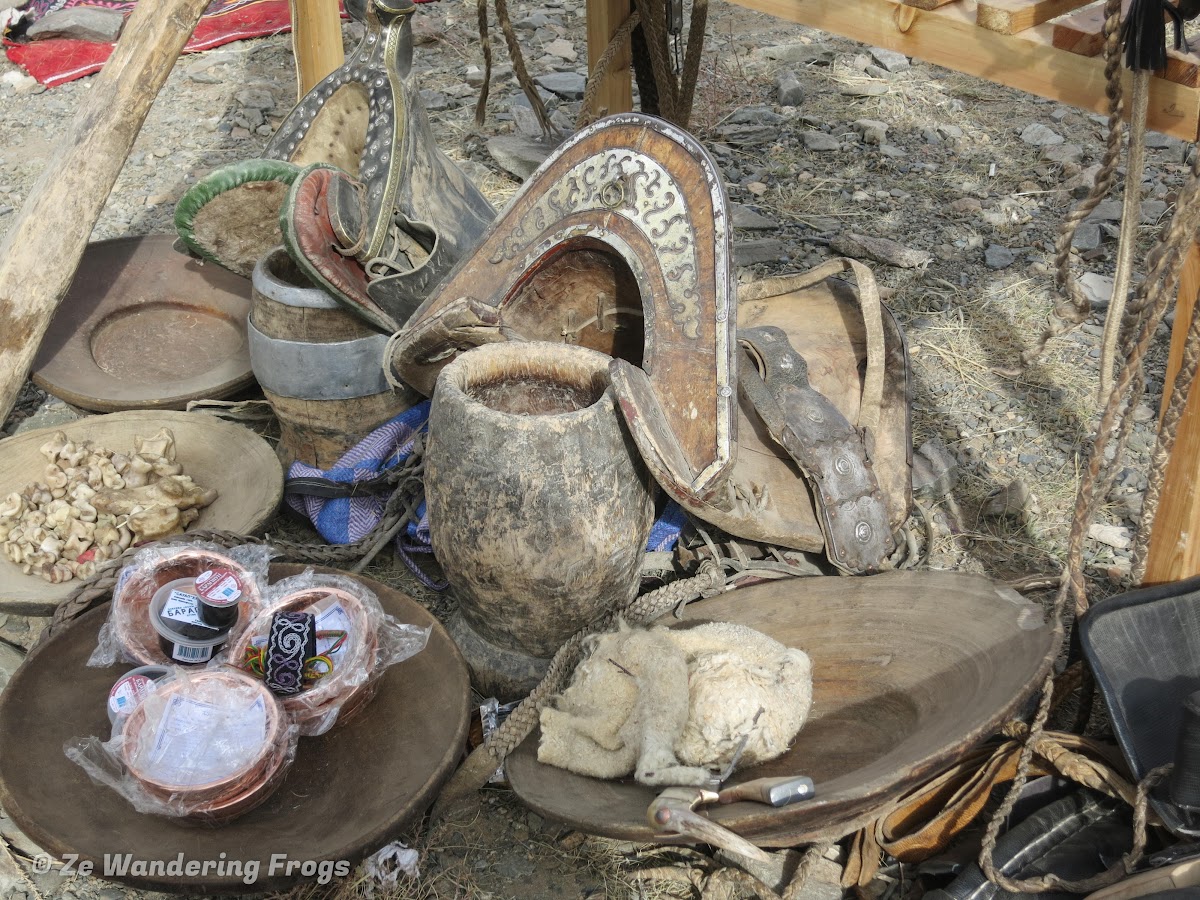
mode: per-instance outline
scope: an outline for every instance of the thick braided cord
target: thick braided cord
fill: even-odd
[[[1050,340],[1084,321],[1090,312],[1090,304],[1071,270],[1071,247],[1078,227],[1109,193],[1116,181],[1123,135],[1124,95],[1120,46],[1121,0],[1106,0],[1104,25],[1106,94],[1109,109],[1106,147],[1095,183],[1087,197],[1065,217],[1056,242],[1056,286],[1064,296],[1054,308],[1056,321],[1052,321],[1035,346],[1021,354],[1023,362],[1028,366],[1041,355]]]
[[[507,757],[536,727],[541,711],[551,698],[565,688],[573,671],[584,655],[586,637],[612,630],[620,619],[635,624],[646,624],[687,602],[719,590],[726,584],[721,564],[706,561],[694,577],[678,580],[636,598],[624,607],[609,613],[595,623],[577,632],[554,655],[542,680],[486,742],[472,753],[443,790],[433,811],[435,819],[458,801],[481,788],[495,770]]]
[[[1068,602],[1073,601],[1077,615],[1087,608],[1082,561],[1083,543],[1099,497],[1105,496],[1120,462],[1121,451],[1132,425],[1132,412],[1145,388],[1144,358],[1177,286],[1183,255],[1200,225],[1200,160],[1196,161],[1179,199],[1174,217],[1148,258],[1148,274],[1130,305],[1131,315],[1123,332],[1124,362],[1103,411],[1085,473],[1079,486],[1069,540],[1064,576],[1053,609],[1053,627],[1060,638],[1063,633],[1063,615]],[[1163,774],[1158,769],[1140,782],[1135,805],[1135,839],[1133,848],[1122,861],[1100,875],[1075,883],[1051,876],[1021,881],[1012,880],[996,869],[993,857],[1001,823],[1007,818],[1027,780],[1033,749],[1041,739],[1052,696],[1053,678],[1048,678],[1042,690],[1041,700],[1018,761],[1017,776],[986,830],[979,862],[987,878],[1012,893],[1035,892],[1055,889],[1086,893],[1122,879],[1144,850],[1146,792]],[[1111,443],[1114,448],[1112,462],[1105,464],[1105,455]]]
[[[667,37],[664,25],[665,17],[662,0],[635,0],[635,7],[639,13],[641,22],[650,56],[652,69],[657,87],[660,113],[663,118],[678,124],[678,84],[674,76],[667,54]]]
[[[550,135],[552,131],[545,106],[527,70],[522,52],[509,15],[507,0],[495,0],[497,18],[503,32],[518,83],[527,97],[545,135]]]
[[[684,63],[676,100],[676,122],[680,127],[687,128],[690,120],[699,74],[706,29],[708,10],[708,0],[693,0],[692,12],[689,27]]]

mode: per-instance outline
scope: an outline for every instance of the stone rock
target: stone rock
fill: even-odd
[[[1009,267],[1014,263],[1016,258],[1014,253],[1007,248],[996,244],[991,244],[985,250],[985,262],[988,267],[994,269],[1003,269]]]
[[[435,22],[431,16],[419,15],[413,17],[411,28],[414,46],[429,46],[435,44],[444,37],[443,29]]]
[[[771,125],[724,125],[716,130],[721,139],[732,146],[739,147],[760,145],[774,142],[779,136],[779,127]]]
[[[276,99],[270,91],[258,88],[248,88],[235,93],[235,99],[239,105],[248,109],[258,110],[262,112],[268,112],[274,109],[276,105]]]
[[[586,85],[586,78],[576,72],[554,72],[537,76],[535,80],[537,84],[556,95],[568,100],[577,100],[582,99]]]
[[[546,53],[572,63],[577,60],[578,54],[571,41],[561,38],[551,42],[543,48]]]
[[[733,246],[736,265],[745,266],[762,263],[776,263],[787,256],[786,247],[782,241],[775,239],[760,239],[751,241],[735,242]]]
[[[487,150],[496,162],[503,168],[523,181],[533,173],[558,145],[559,141],[533,139],[515,135],[491,137],[486,144]]]
[[[518,132],[530,137],[539,138],[543,135],[543,130],[536,114],[528,103],[519,103],[514,101],[510,103],[509,109]]]
[[[741,204],[731,203],[730,208],[731,223],[734,227],[749,230],[774,230],[780,226],[777,222]]]
[[[33,414],[22,422],[14,429],[13,433],[18,434],[42,428],[57,427],[75,421],[82,417],[81,413],[57,398],[47,397]]]
[[[864,142],[868,144],[882,144],[886,136],[889,126],[885,123],[877,120],[861,119],[852,123],[852,128],[861,135]]]
[[[879,47],[873,47],[869,49],[871,55],[883,68],[892,73],[903,71],[911,67],[910,60],[905,54]]]
[[[1107,200],[1099,204],[1088,217],[1086,221],[1113,222],[1120,222],[1123,204],[1121,200]],[[1166,213],[1167,207],[1166,201],[1156,200],[1144,200],[1140,207],[1140,224],[1154,224]]]
[[[764,106],[749,106],[738,110],[727,116],[723,124],[734,125],[777,125],[786,121],[785,117]]]
[[[796,74],[790,70],[786,70],[778,74],[775,84],[777,93],[777,101],[781,107],[796,107],[801,105],[804,99],[804,93],[803,88]]]
[[[1095,309],[1105,309],[1110,305],[1114,284],[1113,278],[1096,273],[1088,272],[1079,277],[1078,282],[1085,295]]]
[[[802,138],[806,149],[813,152],[824,152],[835,151],[841,149],[841,142],[835,137],[823,132],[813,131],[803,132]]]
[[[836,51],[829,46],[819,43],[810,44],[797,43],[763,48],[761,53],[769,59],[788,64],[829,66],[836,57]]]
[[[4,689],[12,675],[24,660],[24,655],[6,643],[0,642],[0,693]]]
[[[902,268],[915,268],[923,266],[932,261],[933,255],[927,252],[906,247],[890,239],[847,232],[836,237],[830,243],[830,248],[840,255],[858,258],[865,258]]]
[[[880,144],[879,151],[881,155],[893,158],[902,158],[907,156],[907,152],[901,148],[890,144]]]
[[[982,205],[981,201],[973,197],[964,197],[956,200],[949,204],[950,211],[959,215],[972,215],[982,213]]]
[[[471,88],[478,88],[482,86],[484,82],[484,70],[480,67],[476,65],[469,65],[463,73],[464,80]]]
[[[866,82],[843,85],[839,90],[840,94],[851,97],[872,97],[881,96],[888,93],[889,89],[888,84],[878,81],[869,81]]]
[[[1072,247],[1082,251],[1093,250],[1099,248],[1102,242],[1101,230],[1098,223],[1088,222],[1083,222],[1078,227],[1072,241]]]
[[[554,20],[543,12],[537,11],[529,16],[518,20],[513,24],[517,30],[532,31],[554,24]]]
[[[63,38],[102,43],[111,43],[117,40],[124,23],[124,14],[118,11],[88,7],[75,7],[52,12],[47,14],[28,29],[27,36],[32,40]]]
[[[1089,538],[1118,550],[1128,550],[1132,544],[1132,534],[1130,528],[1098,523],[1089,526],[1088,534]]]
[[[427,111],[432,112],[444,110],[450,106],[449,101],[445,94],[435,90],[429,89],[420,89],[419,96],[422,104]]]
[[[912,483],[912,491],[915,498],[937,500],[949,493],[958,481],[958,464],[954,456],[938,438],[930,438],[913,454]]]
[[[1022,141],[1033,146],[1044,146],[1064,143],[1064,137],[1042,123],[1031,123],[1022,131],[1020,136]]]
[[[1070,162],[1080,164],[1083,156],[1083,149],[1080,145],[1071,143],[1044,145],[1041,155],[1042,159],[1061,164]]]
[[[1023,481],[1015,480],[1006,486],[997,490],[986,500],[981,509],[981,515],[987,518],[1001,519],[1006,518],[1021,518],[1029,507],[1032,497],[1030,490]]]

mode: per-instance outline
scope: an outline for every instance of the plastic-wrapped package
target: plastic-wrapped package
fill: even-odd
[[[272,585],[266,593],[263,610],[229,646],[221,660],[239,666],[277,685],[270,677],[278,657],[295,651],[290,645],[305,639],[305,627],[315,633],[315,654],[305,656],[298,667],[297,691],[280,696],[284,707],[305,736],[322,735],[336,725],[345,723],[368,703],[378,688],[379,678],[387,668],[420,652],[425,646],[431,629],[402,623],[384,612],[375,594],[353,578],[307,571]],[[293,616],[281,626],[276,617],[280,614],[308,613],[313,617],[306,626]]]
[[[188,544],[154,544],[142,549],[122,571],[113,593],[108,622],[101,629],[97,648],[89,660],[88,666],[109,666],[121,660],[142,665],[206,664],[228,643],[236,638],[262,607],[271,550],[263,545],[244,545],[228,550],[213,544],[199,542]]]
[[[223,824],[257,807],[278,787],[294,758],[299,733],[276,698],[260,681],[230,666],[194,670],[176,668],[126,716],[119,718],[107,743],[94,736],[68,742],[65,755],[85,769],[94,781],[109,786],[127,799],[139,811],[209,824]]]

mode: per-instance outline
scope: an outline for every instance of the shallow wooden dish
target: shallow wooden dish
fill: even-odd
[[[810,654],[814,669],[814,703],[811,716],[789,752],[775,761],[738,772],[729,784],[761,777],[808,775],[815,781],[816,798],[778,809],[748,802],[706,809],[711,819],[765,847],[838,839],[870,820],[886,802],[940,770],[995,731],[1041,683],[1053,660],[1053,637],[1039,607],[979,576],[946,572],[905,572],[866,577],[800,578],[757,585],[685,607],[685,621],[719,620],[743,623]],[[519,798],[539,814],[581,830],[624,840],[652,843],[661,837],[645,823],[645,813],[657,791],[631,782],[594,780],[537,762],[537,730],[508,758],[507,777]]]
[[[217,489],[220,494],[188,530],[225,530],[246,534],[260,530],[276,511],[283,493],[283,470],[271,446],[252,431],[206,414],[165,411],[130,411],[80,419],[61,427],[28,432],[0,441],[0,497],[23,489],[29,482],[40,481],[47,462],[38,449],[56,431],[62,431],[73,441],[87,440],[111,450],[132,451],[135,436],[151,437],[162,426],[174,432],[178,460],[184,471],[200,485]],[[36,575],[26,575],[5,557],[0,556],[0,613],[47,616],[79,583],[75,580],[53,585]]]
[[[85,251],[72,284],[48,328],[30,374],[38,386],[78,407],[103,412],[131,409],[182,409],[189,400],[222,398],[254,383],[245,328],[252,294],[249,280],[211,263],[203,263],[173,249],[174,235],[151,235],[92,242]]]
[[[385,611],[402,622],[433,627],[427,647],[417,655],[386,670],[373,703],[349,724],[321,737],[302,738],[295,760],[279,788],[259,807],[221,828],[194,828],[163,817],[140,814],[111,789],[96,784],[62,752],[64,743],[72,738],[110,733],[104,705],[110,686],[124,668],[86,668],[86,663],[108,611],[105,604],[72,621],[30,654],[0,697],[0,804],[24,833],[52,855],[77,854],[102,873],[104,855],[133,853],[138,859],[216,860],[222,858],[258,861],[259,873],[253,892],[283,890],[305,879],[300,872],[269,871],[272,854],[285,854],[289,860],[358,860],[397,837],[429,805],[461,757],[467,733],[470,689],[466,664],[445,629],[417,602],[385,585],[357,575],[377,596]],[[118,880],[143,889],[190,893],[242,893],[249,889],[237,876],[210,874],[203,877],[126,877]],[[275,565],[271,570],[272,580],[300,573],[302,565]]]

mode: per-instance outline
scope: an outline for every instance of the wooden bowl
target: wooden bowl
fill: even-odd
[[[188,530],[214,529],[250,534],[260,531],[275,513],[283,494],[283,471],[271,445],[250,430],[206,414],[165,411],[130,411],[83,418],[64,426],[25,433],[0,441],[0,497],[22,489],[29,483],[42,480],[47,461],[38,449],[56,431],[63,431],[72,442],[86,440],[113,451],[130,451],[136,436],[150,437],[164,426],[175,435],[177,458],[185,473],[203,487],[216,489],[220,496],[204,510]],[[48,617],[79,581],[50,584],[37,575],[25,575],[17,565],[0,555],[0,613]]]
[[[224,667],[201,671],[161,683],[152,697],[135,708],[123,725],[122,757],[130,775],[150,794],[169,803],[197,807],[197,813],[209,807],[229,807],[239,800],[237,807],[269,782],[283,764],[287,755],[287,721],[273,695],[260,681],[235,669]],[[250,759],[238,769],[207,782],[195,784],[171,783],[156,776],[140,757],[140,750],[157,737],[156,722],[150,721],[156,712],[160,714],[176,695],[208,703],[219,702],[234,691],[244,696],[248,705],[263,699],[266,717],[266,732],[261,745]]]
[[[699,620],[731,621],[755,628],[788,646],[806,650],[813,663],[813,705],[810,717],[788,752],[775,760],[734,773],[730,785],[762,777],[808,775],[815,781],[815,798],[776,809],[748,802],[705,808],[704,815],[761,846],[781,847],[839,839],[876,817],[885,804],[944,769],[995,732],[1042,683],[1056,655],[1055,639],[1040,607],[978,575],[943,571],[910,571],[863,577],[792,578],[748,587],[684,607],[682,627]],[[507,758],[506,772],[517,797],[539,814],[579,830],[634,842],[672,841],[646,824],[646,809],[659,792],[629,780],[595,780],[538,762],[536,752],[540,731],[535,731]]]
[[[276,612],[300,612],[328,600],[341,603],[351,619],[351,631],[343,659],[333,672],[298,694],[281,698],[285,709],[301,728],[317,725],[338,706],[351,715],[369,700],[374,692],[369,690],[376,677],[374,671],[377,642],[375,631],[368,626],[366,610],[362,601],[352,593],[338,588],[318,585],[288,594],[275,602],[253,619],[233,644],[228,660],[234,665],[240,665],[255,638],[266,638],[272,618]],[[338,725],[343,721],[339,712]]]
[[[424,812],[461,758],[466,738],[470,704],[470,686],[465,662],[445,629],[418,602],[380,583],[356,575],[378,597],[385,612],[402,622],[432,629],[427,647],[415,656],[386,670],[378,680],[378,693],[368,710],[334,733],[305,739],[280,788],[258,807],[221,828],[199,828],[171,819],[137,813],[121,795],[93,781],[63,753],[64,743],[77,737],[110,733],[105,704],[116,670],[86,666],[108,612],[105,604],[55,629],[50,638],[31,652],[0,697],[0,805],[22,831],[54,857],[73,852],[102,872],[105,855],[135,851],[146,859],[218,859],[221,853],[261,867],[255,892],[282,891],[306,880],[299,871],[270,867],[271,856],[286,850],[289,859],[357,861],[398,837]],[[198,876],[127,873],[117,879],[142,889],[194,894],[237,893],[246,889],[238,874],[211,872]],[[274,579],[299,574],[304,567],[276,565],[270,570]]]

